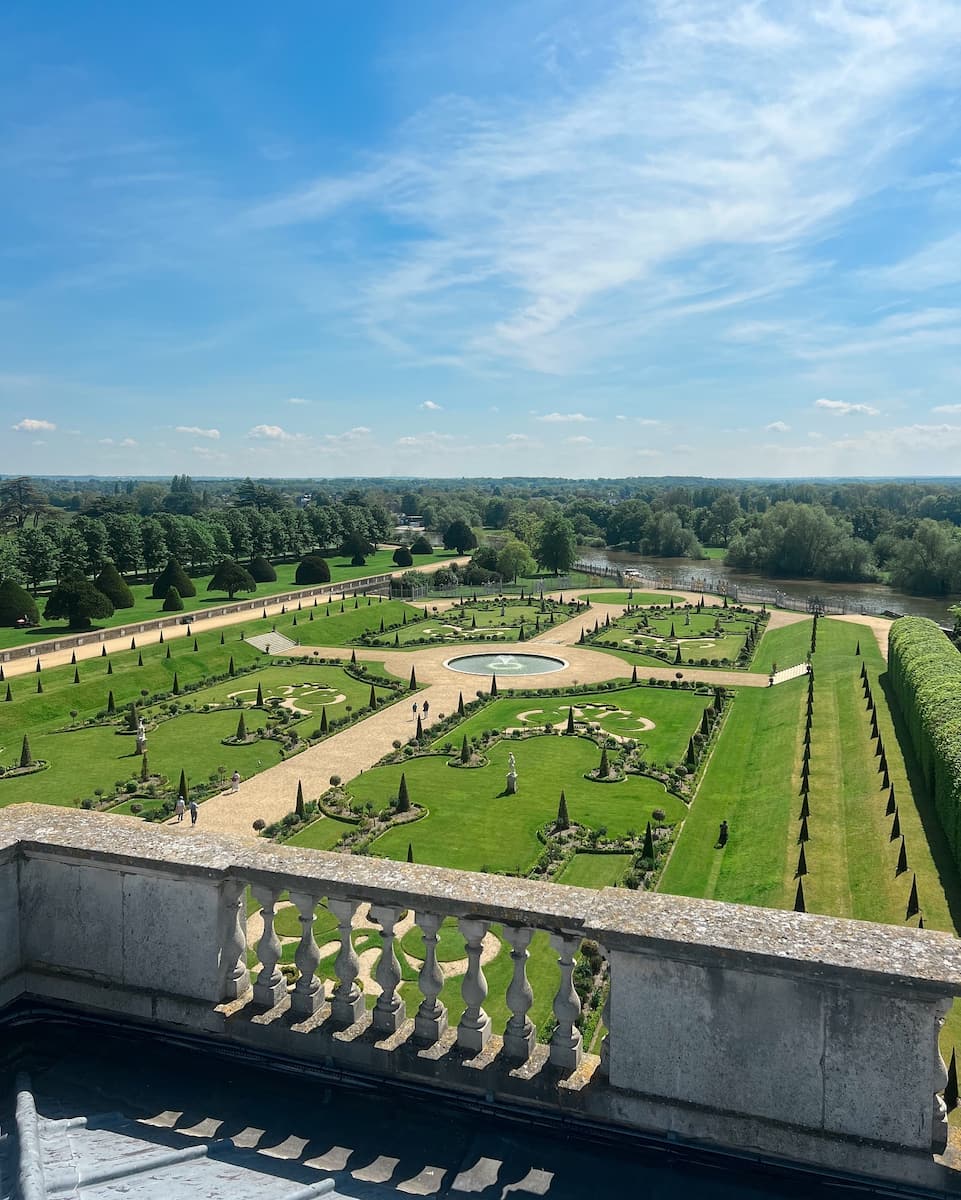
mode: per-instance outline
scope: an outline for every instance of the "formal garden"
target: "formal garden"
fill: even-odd
[[[608,616],[585,624],[583,643],[618,655],[638,665],[675,665],[728,668],[749,666],[767,620],[767,612],[728,604],[726,599],[721,603],[706,603],[703,598],[696,603],[678,602],[672,598],[658,597],[655,604],[641,604],[633,600],[627,601],[623,615],[612,619]]]

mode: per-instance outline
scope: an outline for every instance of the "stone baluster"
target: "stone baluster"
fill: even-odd
[[[550,1061],[552,1065],[567,1072],[572,1072],[578,1067],[582,1056],[582,1036],[575,1023],[581,1012],[581,1003],[573,984],[574,958],[581,939],[577,936],[563,933],[551,933],[549,937],[551,945],[558,955],[561,977],[559,987],[553,1003],[553,1010],[557,1025],[550,1043]]]
[[[261,966],[253,991],[255,1003],[273,1008],[287,993],[286,982],[279,968],[282,947],[274,926],[275,913],[279,890],[262,885],[252,885],[251,890],[254,897],[262,907],[263,931],[257,947],[258,956]]]
[[[402,978],[401,969],[394,948],[396,925],[403,911],[400,907],[388,905],[371,905],[370,916],[382,929],[383,949],[373,976],[381,989],[372,1014],[372,1025],[376,1031],[390,1034],[395,1033],[405,1019],[405,1006],[397,991]]]
[[[934,1058],[933,1083],[935,1093],[934,1100],[932,1130],[932,1151],[936,1154],[942,1154],[947,1146],[948,1128],[947,1120],[948,1116],[946,1105],[941,1094],[948,1081],[948,1073],[946,1065],[941,1055],[939,1037],[946,1017],[952,1006],[952,1001],[948,999],[940,999],[936,1002],[935,1015]]]
[[[462,995],[466,1006],[457,1031],[457,1043],[460,1048],[478,1053],[484,1049],[491,1035],[491,1019],[482,1007],[488,988],[481,964],[482,943],[489,926],[489,921],[476,918],[460,918],[459,927],[465,939],[468,965],[462,984]]]
[[[236,880],[227,880],[223,887],[224,919],[221,962],[222,981],[221,1000],[227,1002],[237,999],[246,992],[250,985],[249,974],[246,967],[246,917],[245,884]]]
[[[415,1016],[415,1039],[427,1043],[436,1043],[448,1029],[448,1017],[446,1008],[438,999],[444,983],[444,977],[437,960],[438,932],[443,920],[443,915],[427,912],[416,912],[415,919],[422,933],[425,949],[423,965],[419,974],[418,985],[424,998]]]
[[[525,1062],[533,1052],[536,1038],[536,1029],[527,1016],[533,1002],[533,994],[527,975],[528,948],[534,932],[531,928],[505,925],[503,929],[504,939],[510,944],[513,973],[506,995],[507,1006],[511,1013],[504,1034],[504,1052],[506,1057]]]
[[[295,962],[300,974],[291,996],[290,1004],[291,1012],[302,1017],[310,1017],[323,1005],[324,991],[322,983],[315,973],[320,957],[320,951],[313,934],[314,915],[318,897],[312,894],[290,891],[290,899],[297,909],[301,930],[300,940],[295,953]]]
[[[339,981],[333,994],[331,1005],[331,1017],[335,1023],[345,1026],[352,1025],[361,1018],[365,1008],[363,994],[357,983],[359,960],[352,943],[352,921],[360,905],[359,900],[328,898],[328,907],[337,920],[341,947],[335,962],[334,969]]]

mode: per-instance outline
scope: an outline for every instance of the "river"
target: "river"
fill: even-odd
[[[847,610],[924,616],[950,627],[954,617],[947,611],[950,604],[959,602],[961,597],[932,598],[906,594],[881,583],[834,583],[811,580],[795,580],[771,577],[733,569],[716,559],[663,558],[606,549],[584,548],[579,549],[579,560],[619,569],[636,568],[645,578],[668,578],[669,584],[678,587],[694,578],[704,580],[707,588],[714,584],[736,585],[741,588],[780,592],[800,600],[815,596],[825,602],[843,604]]]

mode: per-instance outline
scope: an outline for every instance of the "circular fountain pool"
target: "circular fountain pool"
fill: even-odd
[[[547,656],[521,653],[517,654],[501,653],[480,653],[459,656],[446,661],[444,665],[450,669],[458,672],[479,675],[529,675],[551,673],[563,669],[569,665],[565,660]]]

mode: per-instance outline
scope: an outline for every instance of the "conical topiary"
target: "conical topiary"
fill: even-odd
[[[905,919],[909,919],[920,912],[918,892],[917,888],[916,873],[912,879],[912,885],[907,906]]]
[[[610,774],[610,769],[608,756],[606,746],[602,748],[600,761],[598,769],[598,777],[606,779]]]
[[[142,667],[144,665],[143,661],[142,652],[138,653],[138,667]]]
[[[893,793],[893,789],[889,793],[885,815],[893,816],[897,809],[897,805]]]
[[[806,909],[803,885],[803,880],[799,878],[794,904],[794,912],[806,913]]]
[[[374,685],[371,683],[368,704],[371,709],[375,709],[377,706],[377,699]]]
[[[139,719],[135,703],[131,702],[127,708],[126,717],[126,721],[127,729],[131,732],[137,732],[139,725]]]
[[[415,669],[412,665],[410,676],[409,685],[409,689],[412,690],[416,689],[417,683]]]
[[[10,683],[8,681],[5,696],[5,702],[12,702],[13,697]]]
[[[414,863],[414,856],[413,852],[412,843],[408,843],[406,862],[410,863]]]
[[[140,777],[141,782],[145,782],[150,778],[150,773],[147,754],[143,753],[142,759]]]
[[[902,835],[900,824],[899,813],[896,807],[889,840],[894,841],[901,837]]]
[[[801,821],[801,825],[798,838],[798,842],[802,844],[808,841],[810,837],[808,827],[808,820],[805,816]]]
[[[457,714],[462,718],[465,714],[465,708],[464,703],[463,696],[462,692],[459,692]]]
[[[943,1097],[947,1113],[953,1111],[958,1105],[959,1091],[955,1049],[952,1046],[952,1050],[947,1072],[947,1081],[943,1093]],[[919,922],[919,928],[923,928],[923,923]]]
[[[182,768],[178,788],[178,796],[186,802],[188,797],[188,787],[185,772]]]
[[[25,768],[32,766],[34,763],[31,752],[28,736],[25,733],[22,740],[22,746],[20,755],[19,766]]]
[[[171,648],[169,643],[166,648],[165,655],[165,659],[169,660],[171,657]]]
[[[637,681],[637,669],[636,664],[632,668],[631,683],[636,685]]]
[[[565,830],[569,828],[570,823],[565,792],[561,790],[556,819],[556,827],[561,830]]]
[[[229,660],[228,669],[228,675],[232,677],[235,675],[235,664],[233,656],[231,655]]]
[[[471,756],[467,738],[465,733],[462,741],[462,745],[460,753],[460,760],[462,764],[469,764]]]
[[[908,864],[906,852],[906,845],[904,836],[902,834],[898,859],[896,867],[896,877],[906,872],[908,868]]]
[[[239,717],[238,724],[235,735],[236,740],[241,741],[245,741],[247,737],[247,732],[244,713],[242,711]]]
[[[172,694],[176,695],[180,695],[180,689],[178,673],[175,671],[172,683]]]
[[[71,656],[70,665],[76,665],[77,660],[75,650]]]
[[[398,789],[397,806],[397,812],[409,812],[411,805],[406,777],[406,774],[402,772]]]
[[[255,704],[256,707],[260,708],[264,708],[264,699],[262,687],[262,683],[258,682]]]
[[[797,867],[795,874],[795,878],[800,878],[806,875],[808,871],[806,860],[805,846],[802,844],[800,849]]]
[[[106,710],[108,714],[113,715],[116,710],[114,694],[112,690],[108,690],[107,706]]]
[[[320,730],[322,734],[326,734],[328,731],[328,720],[326,706],[322,706],[322,710],[320,724]]]
[[[653,863],[655,856],[653,833],[650,820],[648,820],[646,826],[641,856],[645,860],[649,861]]]
[[[422,715],[418,714],[416,727],[415,738],[419,741],[423,736],[423,728],[421,716]]]
[[[806,793],[803,797],[798,819],[803,820],[807,819],[810,815],[810,809],[808,796]]]
[[[302,781],[298,779],[295,807],[296,814],[302,820],[306,818],[306,809],[302,785]]]
[[[496,674],[493,674],[491,678],[490,696],[493,698],[496,698],[498,694],[498,688],[497,683]]]
[[[75,668],[74,676],[73,681],[74,684],[79,684],[80,680],[79,669]]]
[[[36,690],[37,694],[43,694],[43,687],[42,682],[39,677],[36,682]]]
[[[575,721],[573,711],[573,707],[569,705],[569,709],[567,722],[566,733],[572,735],[576,733]]]

